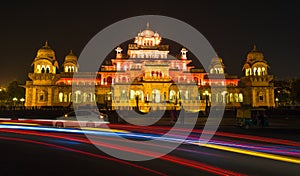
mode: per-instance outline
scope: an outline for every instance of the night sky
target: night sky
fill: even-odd
[[[46,1],[5,2],[0,5],[1,22],[0,35],[1,60],[0,69],[0,87],[13,80],[19,80],[23,83],[28,80],[27,75],[32,70],[31,65],[38,49],[48,40],[50,45],[56,52],[56,56],[60,66],[71,48],[77,56],[92,37],[104,28],[117,21],[130,17],[141,15],[164,15],[179,19],[191,25],[200,31],[208,40],[217,52],[223,58],[228,74],[242,76],[242,68],[247,52],[252,49],[253,44],[257,44],[258,50],[262,50],[271,68],[271,73],[280,79],[300,77],[299,65],[300,34],[299,6],[296,1],[258,1],[254,0],[248,1],[200,1],[197,5],[196,1],[154,1],[150,0],[144,1],[106,1],[106,5],[101,1]]]

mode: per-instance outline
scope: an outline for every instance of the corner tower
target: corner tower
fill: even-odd
[[[224,69],[225,71],[225,66],[223,62],[223,59],[217,55],[216,57],[212,58],[209,68],[209,73],[212,74],[223,74],[225,73]]]
[[[247,99],[245,102],[253,107],[274,107],[275,105],[274,98],[274,94],[273,75],[269,75],[269,66],[262,52],[258,51],[256,45],[254,45],[252,50],[247,54],[246,61],[243,67],[244,76],[241,79],[241,84],[244,88]]]
[[[59,78],[59,74],[57,74],[58,63],[56,59],[54,49],[53,51],[46,40],[44,45],[38,50],[35,58],[32,64],[33,68],[33,73],[29,73],[28,76],[30,79],[30,81],[26,81],[26,95],[25,106],[35,106],[39,107],[42,106],[52,106],[54,101],[52,96],[55,83]]]
[[[64,72],[69,72],[71,73],[78,72],[78,68],[77,57],[78,56],[74,55],[72,50],[71,49],[69,53],[65,58],[65,60],[63,64],[63,68]]]

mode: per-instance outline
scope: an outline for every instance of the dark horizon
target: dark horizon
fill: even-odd
[[[108,5],[86,1],[78,2],[69,1],[65,2],[51,1],[6,2],[1,5],[1,38],[0,47],[2,48],[0,76],[0,86],[6,85],[13,80],[20,80],[23,84],[28,79],[27,74],[32,70],[31,65],[39,48],[48,40],[51,47],[55,50],[57,59],[60,66],[71,48],[78,57],[86,44],[93,36],[104,28],[115,22],[129,17],[141,15],[163,15],[179,19],[193,26],[206,37],[219,55],[223,58],[228,74],[242,76],[242,65],[244,64],[246,55],[252,48],[255,43],[259,50],[263,52],[271,68],[271,74],[280,79],[300,77],[300,72],[298,71],[299,61],[297,60],[299,43],[299,36],[298,31],[300,31],[299,13],[296,2],[277,1],[265,2],[251,0],[253,1],[226,1],[212,2],[206,1],[199,3],[185,1],[180,3],[171,1],[144,1],[136,1],[104,2]],[[138,33],[139,29],[132,31]],[[171,45],[169,50],[173,51]]]

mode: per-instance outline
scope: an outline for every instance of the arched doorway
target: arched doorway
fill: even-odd
[[[160,94],[160,90],[156,89],[155,88],[152,92],[152,101],[155,103],[159,103],[161,100]]]
[[[107,78],[107,84],[110,85],[112,84],[112,78],[113,77],[109,76]]]

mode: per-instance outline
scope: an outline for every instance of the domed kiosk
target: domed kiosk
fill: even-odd
[[[69,53],[65,58],[65,60],[63,64],[64,72],[78,72],[77,56],[73,54],[73,52],[71,49]]]
[[[243,90],[246,98],[244,103],[253,107],[275,107],[274,94],[274,92],[273,75],[269,75],[268,72],[269,66],[266,61],[263,52],[258,51],[256,45],[254,45],[252,50],[248,53],[246,57],[246,61],[243,67],[243,70],[245,74],[241,79],[241,85],[244,89]]]

